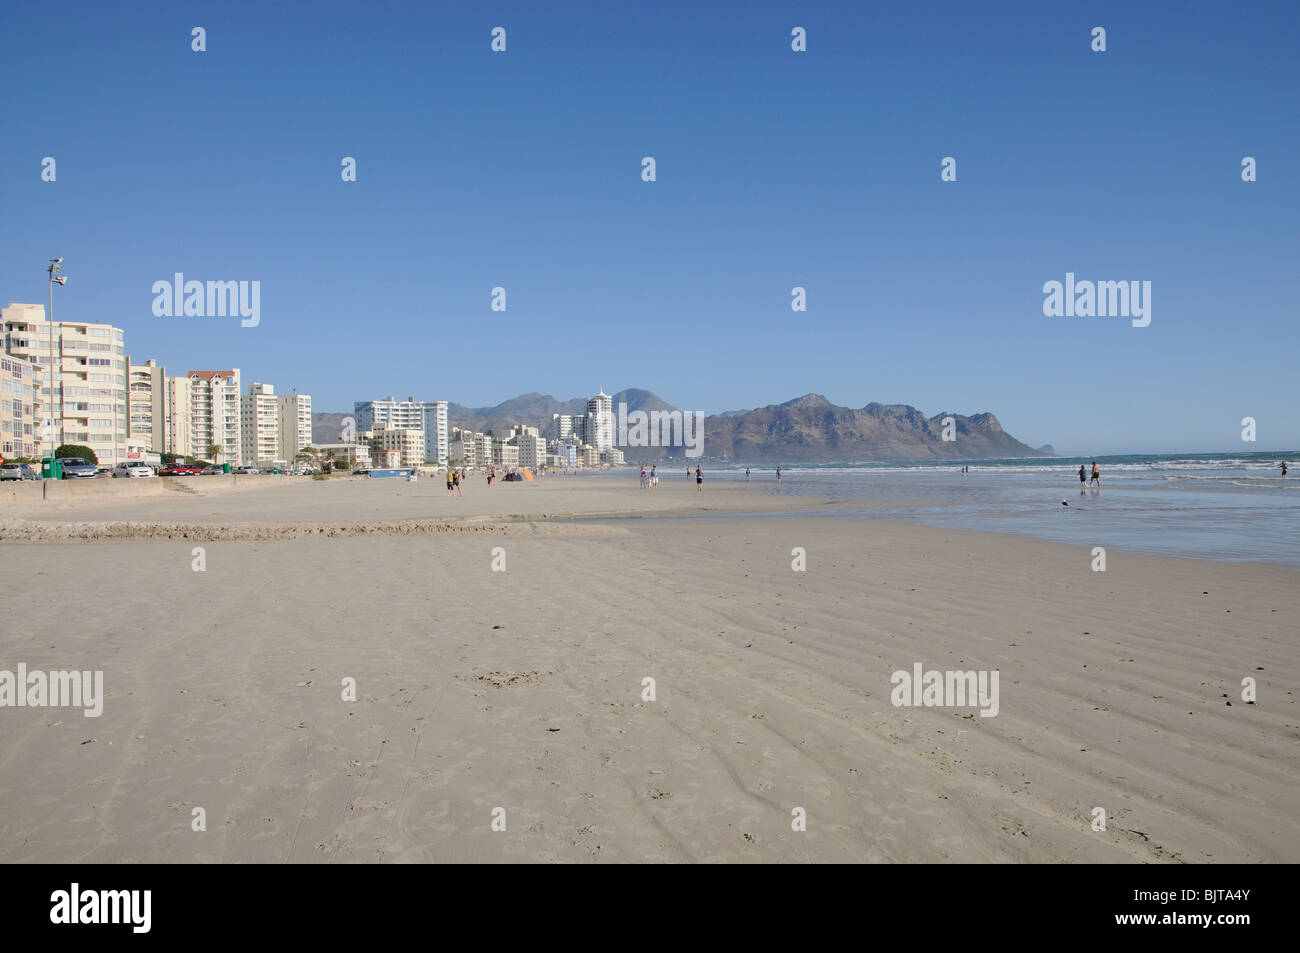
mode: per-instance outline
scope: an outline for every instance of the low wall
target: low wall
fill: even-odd
[[[260,475],[221,474],[180,477],[133,478],[113,478],[105,476],[92,479],[45,480],[37,481],[5,481],[0,484],[0,502],[63,501],[151,497],[180,492],[193,491],[205,495],[211,492],[272,485],[288,481],[306,482],[311,478],[272,474]]]

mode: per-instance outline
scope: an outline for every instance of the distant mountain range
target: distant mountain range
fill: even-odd
[[[753,463],[819,463],[889,460],[966,459],[1044,456],[1043,449],[1033,449],[1005,432],[995,416],[987,412],[969,416],[944,412],[928,417],[912,406],[872,403],[858,409],[834,405],[822,395],[810,394],[787,402],[749,410],[732,411],[705,417],[703,450],[705,459]],[[585,414],[587,397],[560,401],[549,395],[529,392],[491,407],[472,408],[453,403],[449,405],[449,425],[503,435],[516,423],[549,429],[553,414]],[[628,412],[678,410],[648,390],[632,388],[613,394],[614,410],[625,402]],[[313,413],[313,440],[317,443],[337,443],[345,414]],[[624,447],[628,463],[684,456],[681,447]],[[955,441],[943,441],[943,419],[952,416]]]

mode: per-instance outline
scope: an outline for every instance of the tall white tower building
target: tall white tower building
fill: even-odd
[[[613,447],[614,431],[612,404],[612,397],[604,393],[602,388],[600,393],[587,401],[586,442],[600,451],[607,451]]]

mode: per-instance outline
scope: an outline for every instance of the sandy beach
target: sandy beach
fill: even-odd
[[[1295,637],[1300,575],[1295,569],[1110,552],[1106,572],[1093,572],[1089,549],[1010,536],[838,518],[827,500],[782,498],[768,487],[707,483],[702,494],[679,473],[642,492],[632,478],[551,478],[527,485],[469,486],[465,498],[447,499],[443,483],[373,480],[212,482],[60,500],[10,500],[0,505],[0,569],[36,616],[57,605],[57,623],[3,628],[0,668],[103,670],[105,699],[98,719],[69,708],[0,708],[0,862],[1059,862],[1192,863],[1300,861],[1300,648]],[[891,673],[924,669],[998,671],[1001,697],[992,718],[971,707],[895,707]],[[1241,700],[1243,678],[1256,680],[1257,702]],[[207,830],[192,830],[194,807],[203,808]],[[344,700],[344,679],[356,679],[356,701]]]

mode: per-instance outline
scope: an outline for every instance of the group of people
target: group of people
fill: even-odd
[[[1097,462],[1093,461],[1091,467],[1091,480],[1087,479],[1085,472],[1085,465],[1081,464],[1078,473],[1079,481],[1082,487],[1088,484],[1095,484],[1098,489],[1100,488],[1100,472]]]
[[[513,468],[506,468],[503,475],[498,478],[495,465],[489,467],[487,474],[487,483],[489,487],[497,478],[502,482],[511,482],[522,481],[524,478],[522,474]],[[538,472],[544,474],[544,469]]]
[[[640,486],[644,489],[648,488],[652,489],[657,487],[659,479],[656,466],[652,465],[649,471],[642,465],[640,469]],[[703,475],[701,466],[697,465],[694,470],[694,476],[698,490],[702,491]],[[776,466],[775,473],[777,482],[781,483],[783,470],[782,466]],[[688,465],[685,469],[687,481],[692,478],[692,470]],[[750,482],[751,468],[746,467],[745,473],[746,482]]]
[[[452,468],[447,471],[446,478],[447,496],[463,496],[462,485],[466,483],[468,478],[463,468]],[[508,482],[523,481],[525,478],[521,471],[506,467],[500,476],[494,464],[486,472],[487,485],[490,487],[494,481]],[[538,472],[544,474],[544,469]]]

